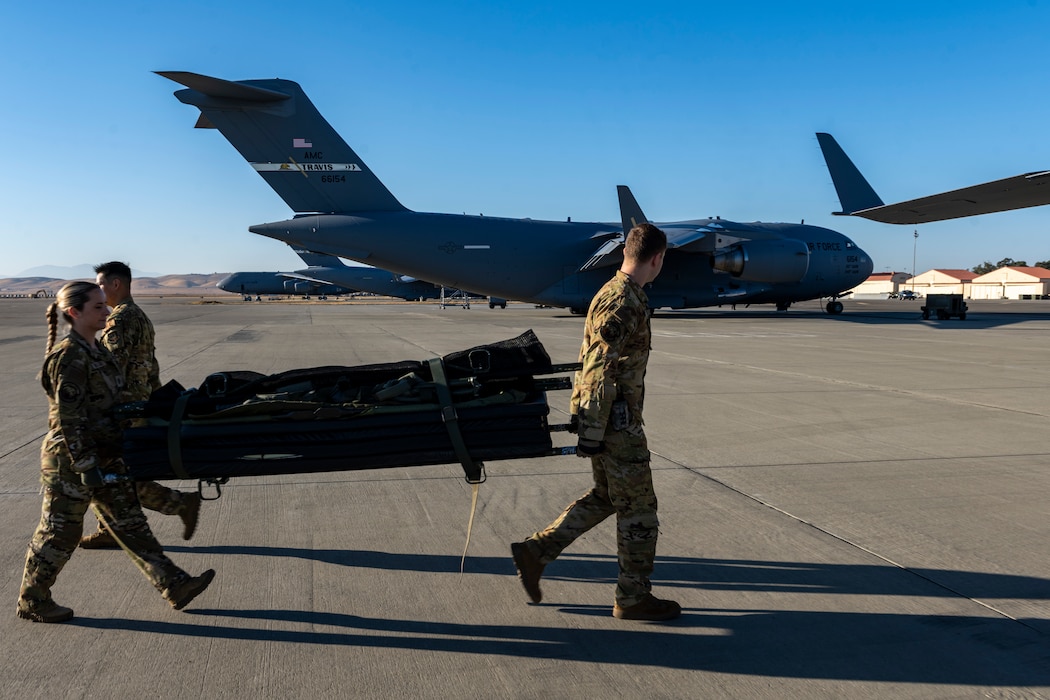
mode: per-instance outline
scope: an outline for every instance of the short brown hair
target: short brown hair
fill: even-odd
[[[625,241],[624,252],[624,257],[639,262],[647,262],[659,254],[665,251],[667,247],[667,238],[665,233],[653,224],[647,223],[641,223],[630,230]]]

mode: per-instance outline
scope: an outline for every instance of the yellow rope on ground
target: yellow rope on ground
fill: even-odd
[[[464,573],[465,559],[469,545],[479,492],[480,482],[476,482],[472,484],[472,500],[466,540],[461,560],[461,564],[460,573]]]

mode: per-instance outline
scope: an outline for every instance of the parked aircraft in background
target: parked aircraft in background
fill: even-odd
[[[312,252],[292,246],[293,250],[310,267],[292,272],[236,272],[219,281],[216,286],[226,291],[250,295],[295,293],[302,294],[341,294],[360,292],[409,300],[437,299],[442,297],[442,287],[430,283],[369,266],[349,266],[336,256]],[[445,299],[454,298],[463,294],[458,290],[445,289]],[[501,305],[505,308],[506,300],[492,299],[489,306]],[[467,293],[472,299],[479,296]]]
[[[309,276],[310,269],[292,272],[270,272],[266,271],[250,272],[235,272],[217,282],[216,286],[224,291],[241,294],[242,296],[295,294],[307,296],[314,295],[321,297],[348,294],[358,290],[331,283],[329,281]]]
[[[827,133],[816,134],[843,209],[833,214],[855,216],[890,224],[918,224],[1050,204],[1050,171],[1033,172],[907,201],[886,205],[881,199],[831,135]]]
[[[361,291],[383,296],[397,297],[407,300],[412,300],[468,298],[474,299],[483,298],[483,295],[463,290],[444,288],[440,285],[370,266],[347,266],[338,256],[315,252],[291,246],[298,256],[310,266],[309,273],[323,278],[335,283]],[[490,309],[497,305],[506,308],[506,300],[501,298],[489,298]]]
[[[620,263],[625,231],[645,218],[627,187],[620,187],[621,221],[614,223],[582,223],[412,212],[402,205],[323,118],[296,82],[275,79],[234,82],[187,72],[158,73],[189,88],[175,92],[177,99],[201,110],[196,127],[218,129],[297,215],[289,220],[253,226],[248,230],[302,247],[392,269],[453,288],[469,288],[480,293],[582,311]],[[716,218],[657,223],[668,235],[669,249],[660,278],[646,291],[653,307],[687,308],[736,303],[772,303],[782,310],[797,301],[827,298],[830,314],[843,311],[837,297],[869,277],[872,259],[844,234],[801,223],[739,223]]]

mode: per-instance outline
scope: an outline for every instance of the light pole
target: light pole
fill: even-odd
[[[913,234],[913,258],[912,277],[911,281],[912,285],[912,291],[915,292],[914,280],[916,272],[916,260],[917,240],[919,236],[916,229]]]

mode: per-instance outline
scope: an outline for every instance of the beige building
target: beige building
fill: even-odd
[[[972,271],[957,269],[933,269],[917,275],[904,286],[923,296],[930,294],[961,294],[968,298],[971,298],[971,282],[979,276]]]
[[[899,292],[910,277],[909,273],[897,272],[882,272],[872,274],[862,283],[850,291],[857,297],[877,297],[885,298],[891,293]]]
[[[1006,299],[1039,298],[1050,295],[1050,270],[1037,267],[1003,267],[973,279],[970,285],[970,299]]]

